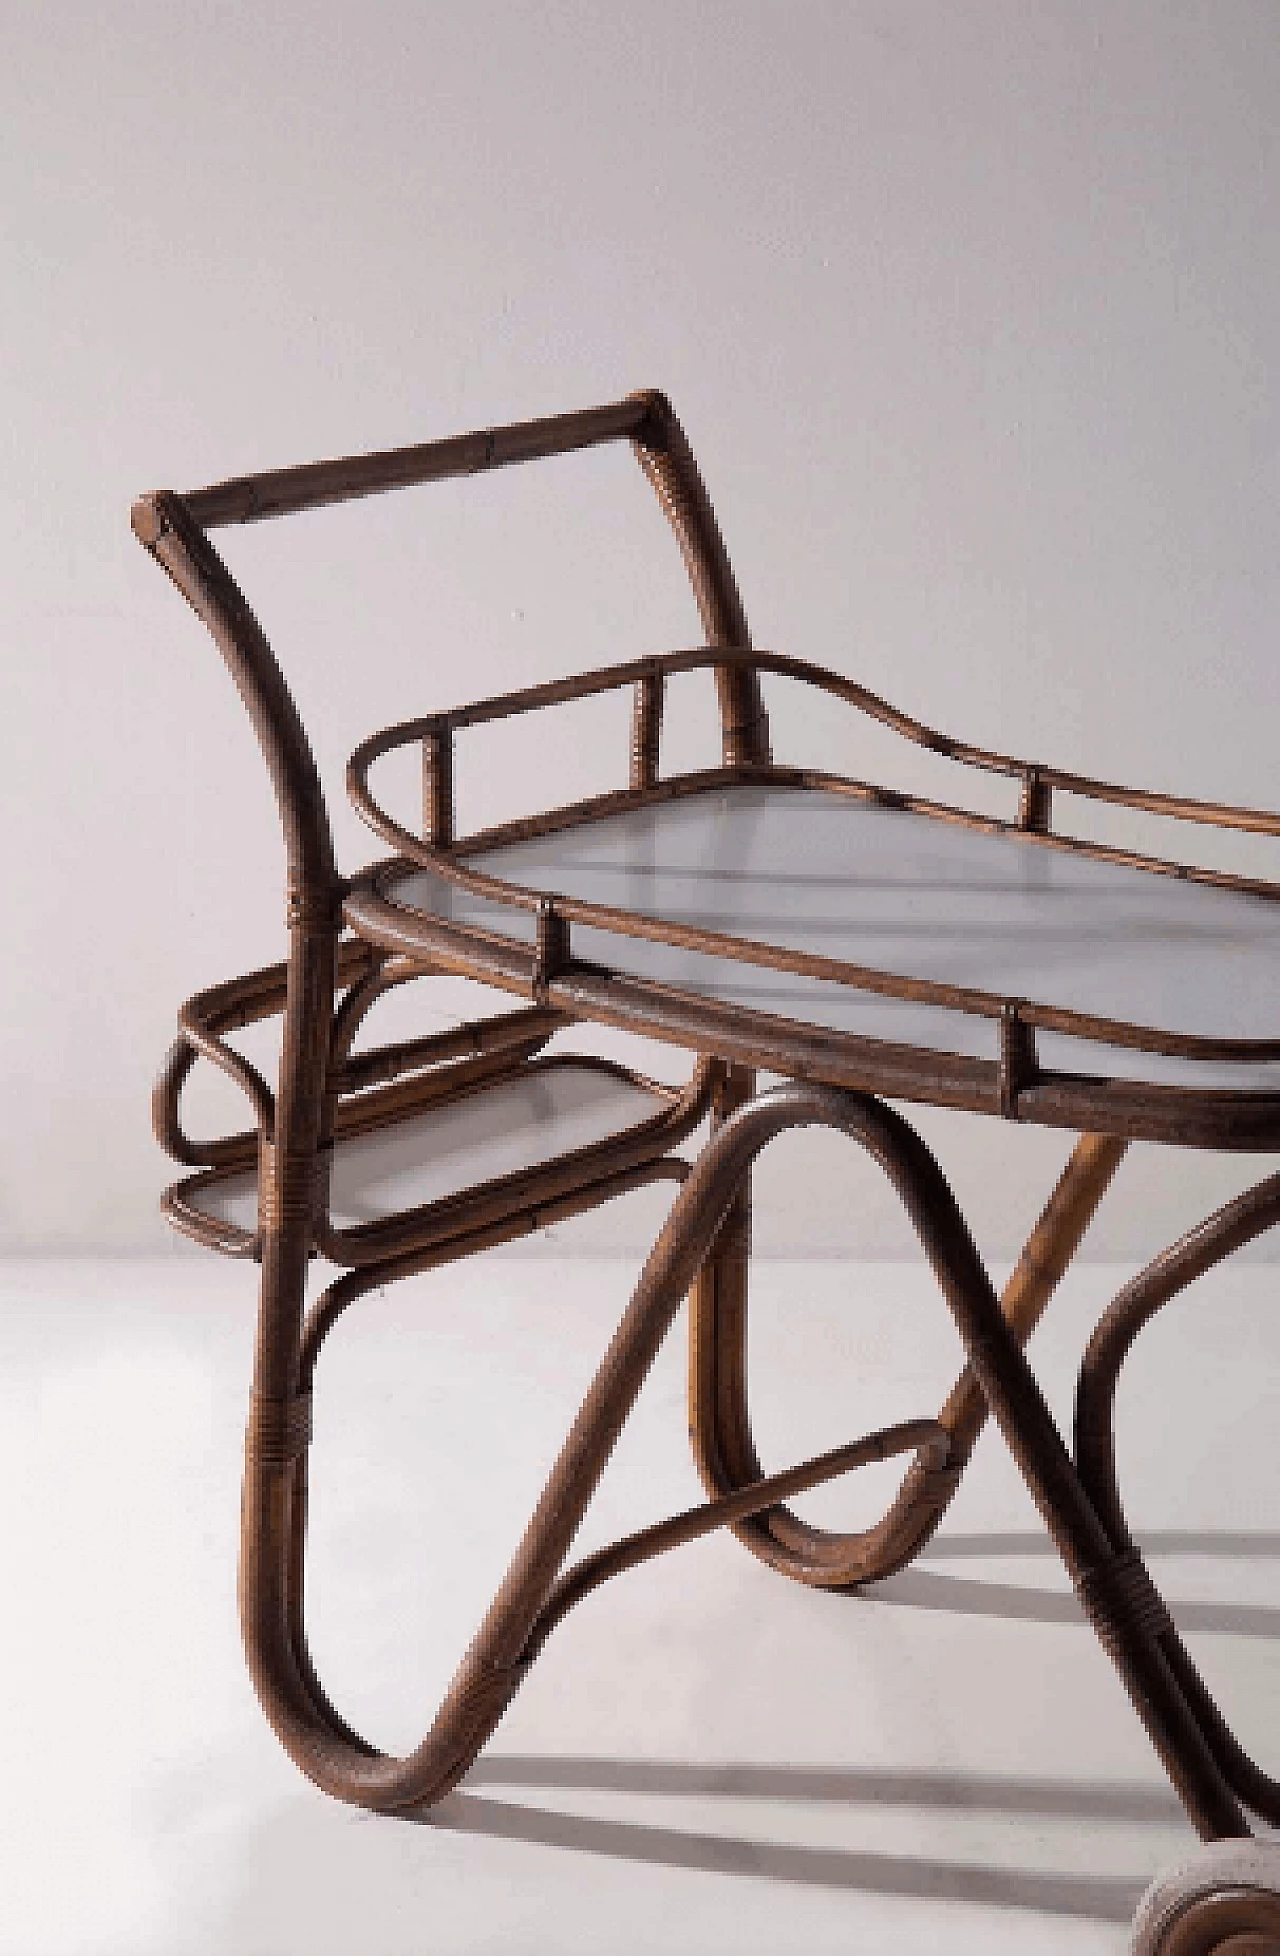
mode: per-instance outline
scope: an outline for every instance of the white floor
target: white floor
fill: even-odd
[[[730,1539],[713,1538],[615,1582],[561,1629],[466,1784],[426,1826],[375,1818],[329,1802],[298,1776],[262,1722],[241,1664],[233,1598],[239,1452],[255,1302],[252,1268],[184,1255],[135,1264],[0,1265],[0,1522],[9,1597],[0,1622],[0,1948],[8,1956],[382,1956],[460,1952],[816,1956],[835,1951],[1118,1952],[1144,1884],[1194,1843],[1133,1714],[1080,1613],[997,1436],[987,1435],[942,1535],[919,1566],[865,1600],[813,1594],[773,1576]],[[311,1592],[314,1653],[336,1703],[372,1737],[399,1750],[416,1742],[515,1541],[536,1487],[630,1288],[632,1266],[494,1256],[369,1299],[336,1332],[319,1377]],[[1136,1351],[1121,1389],[1122,1468],[1137,1529],[1194,1651],[1261,1763],[1280,1770],[1280,1517],[1271,1487],[1280,1357],[1275,1273],[1255,1265],[1208,1279],[1167,1311]],[[755,1424],[768,1465],[933,1407],[955,1364],[954,1336],[927,1275],[910,1267],[758,1264],[755,1274]],[[682,1324],[656,1367],[583,1534],[588,1545],[698,1497],[684,1441]],[[1070,1279],[1032,1349],[1062,1419],[1083,1335],[1124,1273],[1086,1265]],[[894,1474],[884,1466],[808,1500],[806,1512],[859,1526],[880,1511]]]

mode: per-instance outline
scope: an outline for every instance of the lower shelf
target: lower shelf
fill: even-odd
[[[668,1145],[667,1120],[678,1096],[633,1078],[603,1061],[557,1056],[530,1061],[516,1074],[453,1099],[439,1100],[367,1132],[337,1138],[330,1176],[329,1221],[336,1233],[387,1224],[407,1214],[454,1203],[463,1196],[518,1180],[523,1191],[530,1176],[607,1142],[655,1126],[653,1154]],[[252,1254],[258,1223],[258,1172],[255,1166],[205,1171],[185,1178],[166,1192],[164,1207],[172,1224],[208,1245],[235,1254]],[[583,1182],[609,1167],[583,1167]]]

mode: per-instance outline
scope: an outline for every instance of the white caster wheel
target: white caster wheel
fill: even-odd
[[[1186,1863],[1158,1877],[1145,1894],[1135,1916],[1131,1947],[1132,1956],[1280,1956],[1280,1843],[1231,1840],[1211,1844]]]

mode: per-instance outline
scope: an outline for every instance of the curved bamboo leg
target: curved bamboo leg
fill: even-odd
[[[1257,1766],[1232,1733],[1180,1638],[1134,1544],[1121,1501],[1115,1461],[1114,1404],[1120,1369],[1139,1334],[1163,1307],[1194,1280],[1280,1220],[1280,1175],[1271,1177],[1222,1207],[1155,1260],[1118,1294],[1098,1324],[1083,1359],[1078,1385],[1075,1420],[1075,1449],[1080,1477],[1119,1557],[1128,1561],[1130,1586],[1143,1593],[1152,1630],[1225,1780],[1240,1800],[1271,1825],[1280,1825],[1280,1784]]]
[[[536,1653],[565,1556],[657,1349],[757,1154],[774,1136],[795,1125],[822,1124],[841,1129],[869,1151],[892,1180],[932,1264],[980,1384],[1081,1594],[1105,1604],[1105,1643],[1190,1813],[1206,1835],[1248,1831],[1158,1652],[1110,1582],[1115,1558],[980,1263],[946,1182],[932,1157],[902,1118],[868,1097],[793,1087],[751,1103],[718,1130],[687,1179],[562,1449],[519,1550],[423,1744],[404,1760],[378,1756],[322,1710],[299,1666],[289,1611],[295,1540],[291,1511],[297,1458],[306,1448],[306,1431],[294,1405],[248,1449],[242,1597],[252,1674],[272,1724],[296,1763],[326,1790],[359,1804],[391,1811],[427,1805],[452,1787],[496,1724]],[[763,1485],[768,1500],[818,1478],[807,1469]]]
[[[689,1166],[678,1157],[665,1157],[611,1174],[585,1191],[578,1190],[529,1212],[511,1215],[500,1221],[471,1228],[463,1236],[352,1269],[331,1283],[308,1312],[301,1336],[299,1393],[310,1399],[321,1348],[341,1316],[354,1302],[375,1288],[440,1269],[466,1256],[518,1240],[536,1227],[552,1225],[580,1213],[586,1201],[593,1204],[662,1180],[684,1181]],[[308,1449],[295,1462],[287,1576],[287,1618],[295,1668],[309,1695],[315,1715],[331,1734],[371,1758],[379,1757],[375,1749],[348,1725],[332,1704],[314,1668],[305,1631],[305,1556],[309,1494]]]
[[[794,1466],[733,1496],[672,1515],[588,1555],[553,1584],[533,1624],[522,1655],[527,1669],[567,1613],[612,1576],[631,1570],[660,1553],[688,1543],[751,1512],[868,1464],[904,1453],[927,1451],[940,1462],[946,1458],[949,1438],[933,1420],[913,1420],[873,1433]],[[473,1232],[466,1240],[350,1272],[331,1285],[308,1314],[302,1341],[302,1389],[310,1392],[322,1344],[348,1306],[370,1289],[456,1261],[458,1257],[514,1238],[520,1225],[510,1221]],[[295,1663],[319,1719],[333,1735],[373,1758],[376,1753],[336,1712],[315,1671],[306,1636],[304,1599],[307,1510],[307,1457],[296,1463],[289,1573],[289,1614]],[[665,1174],[681,1181],[688,1172],[686,1163],[670,1159],[615,1177],[617,1194]],[[578,1205],[568,1199],[559,1209],[572,1214]]]
[[[864,1146],[879,1163],[900,1196],[940,1284],[976,1378],[1084,1605],[1193,1823],[1205,1838],[1248,1836],[1248,1826],[1124,1580],[1124,1559],[1115,1556],[1012,1329],[1006,1321],[946,1181],[919,1137],[898,1114],[869,1097],[827,1089],[793,1087],[765,1097],[734,1117],[709,1144],[676,1210],[690,1197],[701,1174],[713,1162],[735,1163],[741,1175],[765,1143],[791,1125],[820,1124],[839,1129]]]
[[[773,1569],[810,1585],[835,1589],[856,1587],[879,1580],[908,1565],[930,1540],[952,1498],[988,1416],[988,1406],[972,1367],[966,1365],[936,1419],[951,1437],[951,1452],[943,1466],[926,1449],[912,1462],[891,1505],[877,1524],[863,1531],[839,1532],[816,1528],[782,1505],[752,1516],[734,1527],[739,1539]],[[721,1498],[760,1479],[763,1471],[752,1439],[747,1399],[747,1236],[741,1228],[717,1245],[714,1259],[695,1284],[691,1313],[690,1435],[701,1478],[712,1497]],[[1071,1261],[1126,1148],[1125,1140],[1105,1135],[1083,1135],[1079,1141],[1002,1294],[1001,1309],[1020,1346],[1025,1345]]]
[[[304,1420],[292,1421],[292,1446],[252,1444],[247,1448],[242,1553],[242,1619],[254,1684],[272,1727],[297,1765],[324,1790],[360,1805],[391,1812],[428,1806],[452,1789],[496,1725],[530,1665],[529,1643],[579,1524],[659,1346],[714,1237],[740,1176],[714,1173],[715,1164],[703,1171],[693,1200],[680,1196],[582,1405],[509,1570],[421,1745],[404,1759],[382,1756],[352,1732],[328,1704],[306,1657],[301,1632],[302,1477],[296,1462],[308,1443]],[[338,1285],[309,1342],[312,1355],[328,1322],[372,1275],[361,1271]],[[298,1394],[292,1406],[309,1406],[309,1394]]]
[[[293,1701],[308,1702],[286,1630],[293,1512],[309,1437],[310,1398],[300,1386],[301,1336],[307,1272],[316,1219],[324,1201],[320,1178],[325,1155],[325,1110],[338,935],[336,925],[299,921],[291,926],[275,1126],[260,1168],[260,1300],[242,1498],[239,1597],[242,1633],[253,1686],[274,1724],[273,1706],[285,1717]]]

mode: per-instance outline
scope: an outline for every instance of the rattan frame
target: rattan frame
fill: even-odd
[[[485,880],[466,860],[478,847],[658,797],[739,781],[768,781],[866,796],[942,819],[1018,830],[1035,846],[1078,849],[1140,868],[1280,896],[1280,886],[1109,849],[1050,832],[1055,789],[1177,819],[1280,835],[1277,816],[1117,787],[951,741],[836,675],[752,648],[729,561],[691,452],[666,398],[652,392],[603,408],[391,452],[238,479],[180,497],[163,491],[134,505],[134,531],[208,626],[239,688],[275,787],[287,856],[288,960],[191,1000],[156,1090],[157,1133],[198,1180],[259,1162],[260,1222],[252,1241],[204,1239],[261,1261],[259,1330],[246,1450],[240,1595],[249,1667],[268,1718],[298,1766],[331,1794],[396,1812],[433,1803],[461,1778],[562,1615],[605,1579],[717,1526],[729,1526],[768,1565],[802,1582],[839,1589],[871,1581],[910,1561],[937,1525],[989,1412],[993,1412],[1089,1614],[1196,1828],[1208,1839],[1248,1834],[1244,1808],[1280,1819],[1280,1790],[1240,1748],[1192,1667],[1129,1534],[1115,1483],[1112,1413],[1115,1376],[1139,1328],[1184,1284],[1278,1220],[1280,1176],[1261,1183],[1176,1244],[1115,1301],[1084,1358],[1073,1454],[1059,1435],[1022,1350],[1133,1136],[1220,1149],[1268,1149],[1280,1142],[1280,1098],[1044,1075],[1033,1042],[1041,1026],[1193,1059],[1271,1058],[1273,1042],[1201,1041],[847,967],[822,973],[859,988],[930,998],[999,1022],[1000,1058],[992,1063],[849,1039],[574,965],[570,929],[581,920],[648,934],[644,921]],[[405,1759],[384,1758],[346,1725],[314,1675],[302,1620],[310,1395],[321,1344],[340,1313],[372,1287],[449,1261],[664,1175],[683,1184],[510,1568],[423,1743]],[[347,883],[338,874],[319,780],[296,709],[265,637],[207,536],[213,528],[627,438],[673,526],[700,611],[707,644],[404,723],[364,743],[351,762],[354,799],[398,856]],[[877,1433],[778,1475],[764,1475],[752,1444],[745,1378],[750,1164],[777,1134],[815,1123],[857,1141],[891,1178],[937,1277],[964,1347],[965,1366],[940,1416]],[[703,1055],[692,1082],[648,1128],[642,1148],[620,1136],[561,1166],[547,1184],[490,1187],[354,1245],[329,1224],[323,1191],[329,1146],[355,1122],[402,1119],[543,1060],[540,1046],[566,1018],[630,1025]],[[458,728],[627,684],[635,690],[626,789],[464,841],[453,834],[453,735]],[[1072,1127],[1081,1138],[1002,1298],[997,1300],[941,1171],[908,1123],[874,1096],[884,1093]],[[1016,780],[1021,800],[1013,824],[772,762],[760,672],[813,683],[930,750]],[[653,1357],[686,1292],[691,1300],[690,1426],[708,1501],[563,1571],[573,1537]],[[475,1045],[429,1038],[351,1058],[353,1031],[380,990],[434,970],[460,971],[530,999]],[[874,1458],[913,1453],[899,1496],[876,1528],[853,1536],[812,1529],[785,1508],[787,1497]],[[714,671],[722,724],[722,768],[661,783],[657,779],[665,677],[701,666]],[[535,945],[424,918],[394,901],[395,881],[414,865],[538,914]],[[255,1127],[203,1147],[184,1136],[177,1103],[198,1055],[225,1069],[249,1097]],[[376,756],[409,740],[423,745],[424,836],[394,825],[373,800],[365,777]],[[238,1023],[280,1013],[282,1057],[275,1093],[226,1040]],[[672,940],[801,971],[816,962],[689,929]],[[352,1265],[305,1311],[307,1264],[317,1252]],[[668,1150],[710,1107],[713,1133],[691,1171]],[[757,1096],[756,1065],[788,1075],[793,1085]],[[191,1177],[168,1197],[171,1214],[187,1223]]]

